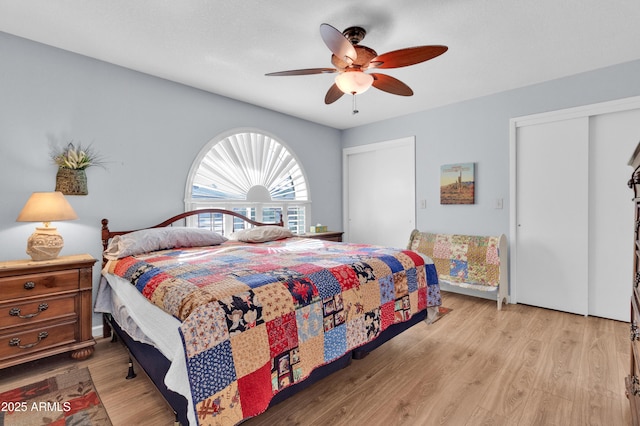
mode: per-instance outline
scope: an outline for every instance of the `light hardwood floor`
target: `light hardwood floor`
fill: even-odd
[[[497,311],[495,302],[445,292],[444,305],[454,310],[432,326],[420,323],[382,346],[362,360],[353,361],[351,365],[244,423],[243,426],[272,425],[557,425],[629,425],[630,421],[628,403],[624,393],[624,381],[629,363],[629,324],[593,317],[586,317],[521,305],[506,305],[501,312]],[[128,356],[120,344],[101,339],[93,356],[88,360],[76,362],[63,355],[0,371],[0,392],[50,376],[62,370],[88,365],[97,389],[114,425],[173,425],[173,415],[139,367],[137,379],[125,380]]]

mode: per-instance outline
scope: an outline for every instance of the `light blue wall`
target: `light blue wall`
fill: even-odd
[[[6,34],[0,32],[0,196],[2,200],[0,211],[0,260],[26,259],[26,241],[36,224],[15,222],[16,217],[30,194],[35,191],[53,191],[55,184],[56,168],[49,159],[50,141],[64,142],[71,140],[90,144],[109,161],[106,170],[95,167],[88,169],[89,195],[67,197],[80,218],[75,221],[57,223],[58,230],[66,240],[62,254],[89,253],[99,259],[101,255],[100,220],[105,217],[110,219],[113,229],[129,229],[156,223],[182,211],[186,178],[192,163],[203,146],[216,135],[237,128],[258,128],[275,136],[293,151],[304,167],[309,183],[312,202],[312,219],[339,230],[341,226],[341,150],[340,131],[177,84]],[[98,279],[99,269],[96,265],[94,276]]]
[[[416,135],[416,169],[417,227],[422,230],[449,233],[475,234],[480,235],[509,234],[509,122],[511,118],[640,95],[640,60],[480,98],[347,130],[342,135],[344,148]],[[476,162],[476,205],[440,205],[439,184],[440,167],[445,164]],[[504,209],[495,209],[495,199],[503,199]],[[420,200],[426,200],[427,209],[420,209]],[[640,123],[638,123],[638,140],[640,140]],[[541,173],[553,172],[541,169]]]
[[[313,220],[339,230],[342,226],[342,148],[416,135],[417,165],[416,197],[427,201],[427,208],[417,210],[417,227],[427,230],[481,234],[508,233],[509,206],[509,119],[518,116],[640,95],[640,60],[630,63],[456,104],[345,131],[340,131],[187,87],[5,34],[0,32],[0,241],[0,260],[23,259],[26,242],[35,225],[16,223],[15,219],[27,198],[33,191],[49,191],[54,189],[56,168],[49,160],[49,143],[72,140],[91,144],[110,161],[106,170],[91,167],[88,171],[89,195],[68,197],[79,217],[76,221],[59,223],[58,227],[65,240],[64,254],[87,253],[100,258],[100,220],[107,216],[115,229],[140,227],[182,211],[185,182],[191,163],[202,147],[213,137],[230,129],[246,127],[265,130],[287,144],[301,162],[309,180]],[[476,162],[476,204],[468,206],[439,206],[439,169],[442,164]],[[496,197],[504,200],[503,210],[493,209]]]
[[[99,238],[100,219],[107,216],[115,228],[139,227],[182,211],[186,178],[193,161],[204,145],[218,134],[237,128],[261,129],[274,135],[291,149],[301,162],[309,179],[313,218],[337,230],[341,225],[341,158],[340,131],[226,98],[5,34],[0,32],[0,178],[0,191],[3,201],[0,217],[0,260],[25,258],[24,246],[34,224],[16,224],[15,219],[27,198],[34,191],[54,190],[56,169],[49,159],[49,141],[63,142],[71,140],[89,143],[109,161],[105,170],[95,167],[88,169],[89,195],[68,197],[80,220],[57,224],[66,240],[64,253],[88,252],[96,256],[100,255]]]

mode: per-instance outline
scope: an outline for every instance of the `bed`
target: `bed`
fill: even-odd
[[[359,358],[407,328],[434,317],[440,304],[440,294],[435,267],[430,259],[413,251],[360,244],[340,243],[295,236],[279,223],[260,223],[233,211],[218,209],[203,209],[180,214],[147,229],[132,231],[110,231],[108,220],[103,219],[102,240],[104,249],[103,272],[94,309],[104,314],[106,324],[125,344],[176,413],[176,419],[183,425],[233,425],[264,412],[268,407]],[[211,224],[212,215],[231,217],[233,225],[226,227],[227,234],[189,225]]]

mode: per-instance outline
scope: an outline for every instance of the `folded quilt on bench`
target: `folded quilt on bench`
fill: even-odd
[[[424,254],[433,260],[438,274],[438,281],[457,286],[483,291],[497,291],[500,281],[500,261],[499,250],[500,236],[479,236],[448,234],[435,234],[415,230],[411,233],[408,249]]]

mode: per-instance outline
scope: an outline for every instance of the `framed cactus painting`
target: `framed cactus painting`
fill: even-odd
[[[440,190],[440,204],[475,204],[475,163],[462,163],[458,164],[441,165]]]

